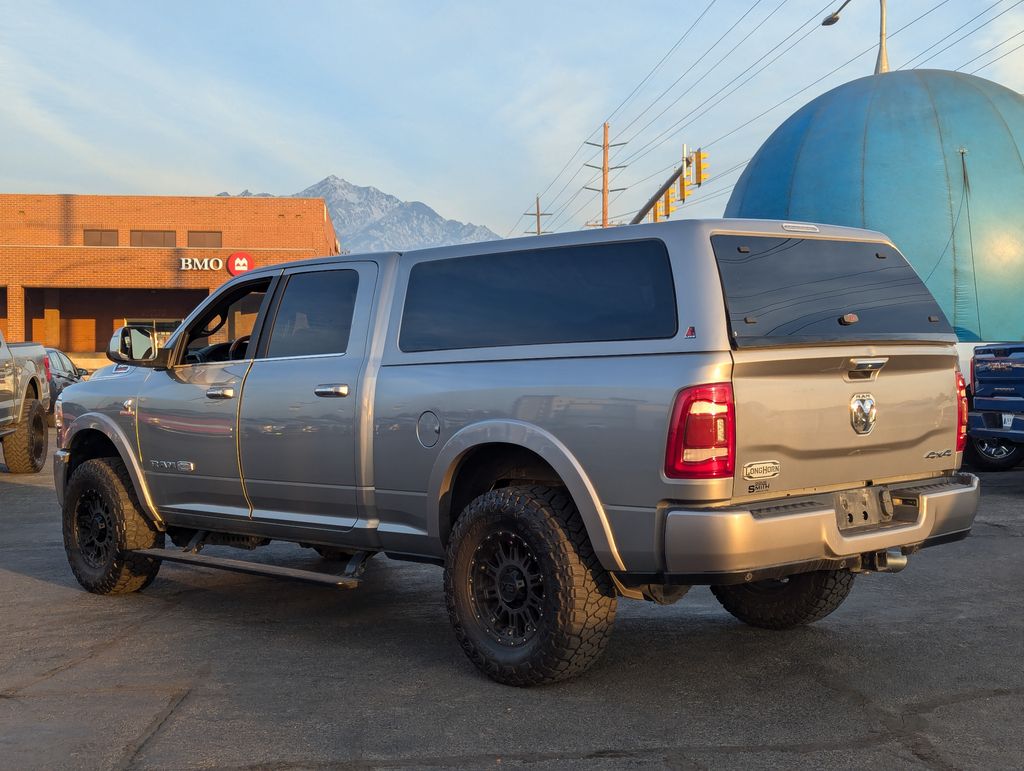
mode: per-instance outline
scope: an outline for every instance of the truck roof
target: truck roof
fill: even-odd
[[[400,258],[405,255],[420,257],[444,254],[452,257],[469,255],[483,252],[498,252],[596,243],[644,238],[651,238],[688,231],[695,235],[709,237],[714,233],[745,234],[781,237],[807,237],[892,243],[888,236],[873,230],[826,224],[773,220],[719,218],[683,220],[582,230],[536,236],[530,236],[402,251],[367,252],[314,258],[287,263],[288,267],[341,263],[376,258]],[[257,267],[244,275],[250,276],[280,269],[283,263]]]

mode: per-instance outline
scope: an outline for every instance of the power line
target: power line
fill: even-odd
[[[1024,43],[1019,45],[1008,51],[984,65],[973,70],[968,74],[972,75],[994,64],[1009,55],[1019,50],[1024,47]]]
[[[682,80],[734,30],[763,0],[756,0],[722,36],[686,69],[641,112],[628,124],[621,130],[623,134],[636,123]],[[755,30],[753,30],[745,37],[714,65],[671,102],[656,116],[635,133],[631,139],[639,135],[680,100],[738,48]],[[789,0],[784,0],[763,20],[762,24],[784,5]]]
[[[634,162],[655,148],[693,122],[685,123],[686,119],[693,115],[730,86],[764,61],[765,57],[769,56],[783,46],[809,24],[814,23],[798,40],[769,61],[711,106],[714,107],[770,66],[781,57],[792,50],[809,35],[818,28],[817,17],[833,4],[831,0],[817,12],[802,23],[766,52],[757,57],[749,66],[671,125],[664,129],[626,158],[625,163]]]
[[[696,19],[677,40],[668,51],[648,72],[627,96],[609,115],[604,122],[608,122],[636,95],[655,73],[685,40],[718,0],[710,0],[703,10]],[[600,124],[575,150],[562,168],[540,194],[542,196],[548,192],[569,167],[572,162],[586,145],[601,129]],[[521,216],[509,230],[509,236],[518,227],[523,217]],[[568,182],[554,198],[555,202],[569,183]],[[569,181],[578,176],[578,172]]]
[[[1016,7],[1021,4],[1024,0],[1018,0],[1008,8],[956,39],[927,58],[918,63],[914,68],[918,68],[930,61],[958,43],[977,32],[981,29],[990,24]]]
[[[703,146],[709,147],[721,141],[748,126],[789,101],[813,87],[876,48],[876,46],[872,45],[833,69],[824,75],[768,108],[757,115],[708,143]],[[930,14],[950,0],[942,0],[936,5],[892,33],[887,37],[892,38]]]
[[[768,108],[757,115],[702,146],[706,148],[716,144],[753,123],[797,96],[803,93],[876,48],[877,47],[873,45],[866,49],[824,75]],[[680,121],[685,121],[686,115],[676,123],[657,136],[642,148],[626,158],[626,162],[635,162],[669,139],[679,133],[694,121],[690,121],[680,125]],[[795,43],[751,75],[742,82],[711,105],[710,110],[717,106],[741,87],[765,70],[786,52],[790,51],[812,32],[817,27],[812,27]],[[949,2],[949,0],[942,0],[935,5],[899,28],[888,36],[894,37]],[[787,36],[786,41],[798,32],[809,22],[803,22],[794,32]],[[671,131],[677,126],[679,127],[673,133],[666,136],[666,131]],[[704,105],[706,101],[690,112],[688,116]],[[730,85],[735,79],[717,92],[719,93]],[[739,77],[748,72],[752,68],[748,68]],[[705,200],[710,197],[702,196],[700,200]],[[652,177],[663,172],[659,171],[652,175]],[[652,145],[653,141],[658,143]],[[658,141],[660,137],[665,137]]]
[[[957,67],[955,71],[959,71],[963,69],[968,65],[983,57],[991,52],[1024,33],[1024,28],[1010,37],[1006,39],[982,53],[969,60],[963,64]]]
[[[738,79],[747,73],[761,62],[765,56],[769,55],[777,50],[803,29],[808,23],[815,22],[822,12],[823,13],[832,4],[832,0],[829,0],[829,2],[807,20],[798,25],[792,32],[787,35],[774,46],[767,51],[759,57],[744,70],[727,83],[717,92],[707,99],[700,105],[696,109],[705,104],[712,98],[733,83]],[[641,152],[639,151],[630,156],[626,159],[626,163],[634,159],[637,159],[645,156],[657,146],[662,143],[655,144],[651,144],[655,142],[666,132],[664,131],[658,135],[646,145],[645,144],[641,151],[645,148],[650,148],[645,152]],[[773,63],[784,54],[794,48],[796,43],[785,50],[766,65],[763,67],[756,73],[738,86],[733,91],[726,95],[726,97],[730,95],[736,91],[740,87],[750,80]],[[633,183],[633,186],[637,185],[676,167],[678,165],[674,163],[673,164],[662,169],[646,177],[642,180]],[[719,60],[719,64],[726,58],[739,48],[739,46],[749,38],[752,33],[748,33],[746,36],[735,45],[733,47],[729,52]],[[762,24],[770,18],[784,3],[780,3],[762,22]],[[797,44],[812,31],[817,28],[818,25],[815,23],[807,33],[797,41]],[[634,134],[629,141],[638,136],[651,124],[649,122],[644,128]],[[567,220],[563,219],[556,224],[554,222],[552,225],[552,229],[556,229]],[[673,105],[676,103],[689,91],[689,89],[681,95],[672,103]],[[685,118],[692,114],[696,110],[692,110],[684,116],[681,120],[685,120]],[[666,130],[667,132],[679,124],[679,121],[678,121]],[[612,199],[613,201],[618,198],[621,194],[617,195]],[[709,52],[712,48],[709,48],[701,58]],[[715,104],[715,106],[723,101],[725,97]],[[711,47],[713,48],[721,39],[721,38]],[[664,109],[659,116],[665,112]],[[577,197],[574,194],[573,198]],[[655,103],[658,102],[656,98]],[[616,178],[619,176],[615,174]],[[943,0],[947,2],[949,0]],[[582,209],[576,210],[581,211]],[[735,23],[733,26],[735,27]],[[660,99],[660,95],[658,98]],[[671,107],[672,105],[668,105]]]
[[[696,27],[717,0],[711,0],[708,4],[697,18],[662,58],[648,73],[641,81],[607,118],[606,121],[610,121],[627,102],[631,100],[642,87],[671,55],[685,40]]]
[[[944,36],[927,48],[920,52],[896,69],[903,69],[909,67],[911,63],[925,54],[958,32],[1002,2],[1004,0],[996,0],[992,4],[961,25]]]

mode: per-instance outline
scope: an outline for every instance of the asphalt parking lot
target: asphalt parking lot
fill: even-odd
[[[861,576],[848,600],[833,616],[809,628],[783,633],[754,630],[735,621],[700,587],[671,608],[622,600],[613,641],[603,660],[581,680],[528,691],[499,686],[480,676],[457,648],[443,606],[439,568],[374,559],[359,590],[345,591],[166,564],[148,591],[125,597],[98,597],[80,590],[66,565],[50,471],[29,478],[0,471],[0,768],[312,768],[356,767],[707,768],[1020,768],[1024,754],[1024,470],[984,475],[983,503],[973,535],[967,541],[921,552],[903,574]],[[303,567],[319,563],[312,551],[276,544],[260,553]]]

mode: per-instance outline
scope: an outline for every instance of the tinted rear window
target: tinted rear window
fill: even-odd
[[[711,238],[722,281],[732,337],[738,347],[863,340],[934,339],[952,338],[953,332],[939,306],[911,266],[897,250],[887,244],[809,239],[719,235]],[[848,314],[856,314],[856,322],[844,324],[839,320]]]
[[[558,343],[669,338],[675,336],[677,325],[676,303],[668,254],[663,242],[648,240],[520,251],[421,262],[411,269],[399,341],[400,348],[407,352]]]

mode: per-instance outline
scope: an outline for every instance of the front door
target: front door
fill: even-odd
[[[239,425],[240,455],[246,490],[253,507],[253,520],[329,525],[336,528],[351,527],[357,520],[357,453],[359,425],[359,382],[363,367],[377,268],[375,263],[348,263],[339,265],[304,267],[285,272],[279,304],[271,313],[244,386]]]
[[[245,377],[251,365],[255,341],[248,340],[260,314],[269,304],[270,277],[230,286],[211,299],[182,333],[183,337],[174,339],[169,369],[151,372],[139,392],[137,420],[141,460],[156,508],[170,522],[181,521],[190,514],[248,518],[251,510],[242,486],[237,449],[237,417]]]

